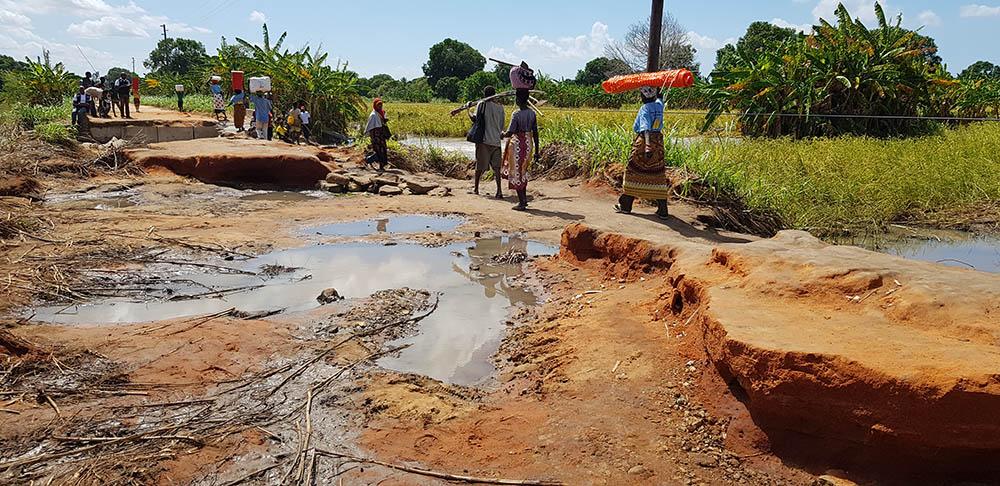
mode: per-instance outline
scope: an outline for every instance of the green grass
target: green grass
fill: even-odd
[[[386,108],[392,130],[398,135],[445,137],[464,137],[472,125],[464,113],[451,117],[449,112],[460,105],[456,103],[387,103]],[[543,114],[539,119],[542,139],[547,138],[546,130],[556,130],[562,136],[572,129],[587,130],[595,127],[601,129],[625,127],[630,130],[634,120],[637,107],[625,108],[617,110],[611,109],[561,108],[542,106],[541,110]],[[703,115],[691,114],[667,115],[666,126],[674,128],[679,136],[695,136],[702,135],[699,131],[704,119]],[[735,134],[734,127],[720,120],[713,128],[718,133]],[[509,119],[513,106],[507,106],[506,111]]]
[[[855,137],[794,141],[787,139],[695,144],[684,157],[677,159],[677,165],[698,174],[710,188],[736,197],[749,207],[778,214],[787,227],[810,230],[822,235],[846,231],[878,231],[891,222],[909,220],[918,222],[931,213],[986,207],[1000,202],[1000,154],[995,150],[1000,142],[1000,124],[982,124],[944,131],[939,135],[903,140],[890,140]]]
[[[205,113],[209,114],[213,113],[213,97],[203,94],[189,94],[184,97],[184,108],[186,112]],[[177,100],[176,96],[146,95],[141,98],[141,104],[145,105],[177,110]]]
[[[48,122],[42,124],[36,125],[35,132],[39,138],[47,142],[66,145],[72,143],[75,138],[75,129],[72,129],[63,122]]]

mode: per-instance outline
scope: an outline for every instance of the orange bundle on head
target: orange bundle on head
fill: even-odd
[[[641,73],[619,76],[614,77],[602,83],[603,89],[610,94],[617,94],[643,87],[668,88],[684,88],[693,86],[694,82],[694,76],[688,69],[678,69],[657,72],[653,73]]]

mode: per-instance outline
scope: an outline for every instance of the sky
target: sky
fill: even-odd
[[[107,71],[111,66],[131,67],[133,57],[138,72],[146,72],[141,63],[163,35],[161,25],[166,24],[168,36],[198,39],[213,54],[222,37],[260,42],[262,25],[266,22],[275,39],[280,32],[288,31],[286,46],[293,49],[305,46],[322,47],[334,61],[340,59],[363,76],[386,73],[396,77],[419,78],[430,46],[448,37],[467,42],[486,56],[514,62],[524,61],[555,77],[572,77],[589,60],[604,54],[605,46],[622,38],[630,25],[648,18],[650,0],[548,0],[529,3],[530,7],[517,12],[506,2],[383,0],[379,1],[305,0],[264,1],[260,0],[0,0],[0,53],[20,59],[39,56],[44,48],[74,72]],[[688,32],[704,72],[710,72],[717,49],[739,38],[751,22],[760,20],[807,30],[819,18],[832,19],[838,0],[666,0],[666,8]],[[1000,22],[1000,0],[879,0],[890,15],[903,15],[903,25],[935,38],[945,63],[955,74],[979,59],[1000,64],[1000,47],[996,35]],[[854,16],[874,26],[874,0],[842,0]]]

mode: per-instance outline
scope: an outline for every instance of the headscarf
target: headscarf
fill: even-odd
[[[386,121],[386,117],[385,113],[383,109],[383,103],[380,97],[373,100],[373,110],[379,114],[382,121],[384,124]]]

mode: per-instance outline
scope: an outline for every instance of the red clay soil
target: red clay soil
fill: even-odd
[[[656,272],[665,283],[658,304],[663,315],[671,315],[686,324],[677,329],[694,340],[691,348],[703,350],[736,396],[742,399],[778,455],[820,470],[833,467],[896,478],[901,470],[925,479],[929,473],[948,478],[1000,479],[1000,336],[1000,275],[915,262],[851,247],[829,246],[803,232],[781,232],[776,238],[743,245],[708,246],[684,240],[664,247],[598,231],[576,224],[565,229],[561,258],[580,264],[595,266],[616,277],[629,278]]]
[[[296,147],[279,142],[245,139],[211,138],[185,141],[151,144],[149,148],[129,151],[128,157],[145,168],[161,167],[179,175],[192,177],[206,183],[217,184],[256,184],[295,188],[312,188],[336,168],[335,157],[319,149],[311,147]]]

